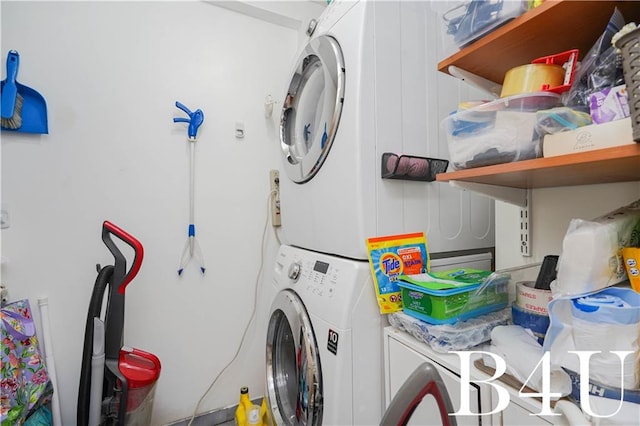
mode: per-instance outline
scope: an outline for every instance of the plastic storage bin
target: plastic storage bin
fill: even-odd
[[[443,47],[446,53],[452,53],[456,50],[468,45],[511,20],[523,14],[528,8],[527,1],[517,0],[468,0],[466,1],[442,1],[432,2],[432,9],[438,13],[439,23],[443,30]]]
[[[539,135],[535,131],[536,111],[549,109],[560,105],[560,95],[550,92],[536,92],[502,98],[465,109],[459,109],[440,122],[447,136],[451,167],[457,170],[510,162],[540,157],[542,154]]]
[[[509,274],[471,269],[458,269],[455,270],[409,276],[401,276],[397,283],[400,288],[403,306],[403,313],[431,324],[451,324],[505,308],[509,301],[509,293],[508,286],[510,278]],[[445,280],[456,280],[457,284],[449,284],[429,282],[432,277],[441,278]]]
[[[615,43],[616,47],[620,49],[622,53],[624,78],[627,88],[629,107],[632,120],[633,140],[640,143],[640,28],[636,28],[618,39]]]

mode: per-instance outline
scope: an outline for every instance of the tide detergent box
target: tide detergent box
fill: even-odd
[[[397,283],[398,277],[402,275],[409,275],[430,272],[430,262],[425,234],[423,232],[377,237],[367,239],[368,257],[377,298],[381,314],[387,314],[402,310],[401,290]]]

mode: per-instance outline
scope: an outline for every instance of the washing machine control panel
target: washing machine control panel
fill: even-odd
[[[328,262],[311,258],[297,259],[288,267],[288,277],[295,283],[298,291],[304,290],[315,295],[325,297],[333,297],[338,276],[338,268],[334,267]]]
[[[290,265],[288,269],[288,278],[295,282],[297,282],[300,276],[301,266],[300,262],[295,262]]]
[[[345,15],[347,11],[356,5],[358,1],[348,0],[345,1],[341,0],[333,0],[325,9],[322,14],[318,18],[314,32],[318,34],[328,32],[336,23],[339,20]]]

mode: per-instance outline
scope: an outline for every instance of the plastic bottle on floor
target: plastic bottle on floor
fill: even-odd
[[[262,408],[258,405],[251,404],[251,406],[247,408],[246,414],[247,422],[247,426],[262,426],[263,424],[262,419],[260,413]]]
[[[240,392],[240,398],[238,406],[235,413],[235,419],[237,426],[248,426],[247,419],[247,407],[252,405],[249,395],[248,387],[241,387]]]
[[[266,396],[264,397],[263,397],[260,409],[260,417],[262,421],[262,425],[264,426],[268,426],[269,425],[267,415],[267,400]]]

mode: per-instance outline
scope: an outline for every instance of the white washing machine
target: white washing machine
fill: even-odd
[[[368,262],[323,254],[284,245],[279,250],[275,264],[273,284],[277,293],[271,306],[266,343],[266,386],[269,411],[274,423],[278,425],[373,425],[379,423],[385,406],[383,387],[383,331],[388,321],[380,314]],[[454,261],[470,267],[488,268],[491,260],[482,255],[451,258],[449,263],[442,259],[436,260],[434,269],[446,269],[457,266]]]
[[[272,304],[266,343],[266,385],[269,409],[276,425],[370,425],[379,423],[384,404],[383,395],[382,331],[386,322],[379,312],[368,263],[316,253],[288,246],[281,246],[275,263],[274,283],[277,293]]]
[[[442,159],[448,158],[445,135],[440,129],[440,120],[456,108],[459,100],[470,100],[469,88],[451,77],[437,71],[438,51],[441,44],[436,14],[426,1],[352,1],[334,0],[318,19],[318,25],[293,67],[281,115],[280,134],[284,171],[281,181],[282,226],[285,240],[288,244],[321,252],[359,259],[367,259],[366,239],[370,237],[425,231],[431,253],[446,253],[470,249],[486,249],[494,246],[493,201],[488,198],[454,188],[442,183],[381,178],[382,157],[384,152]]]

